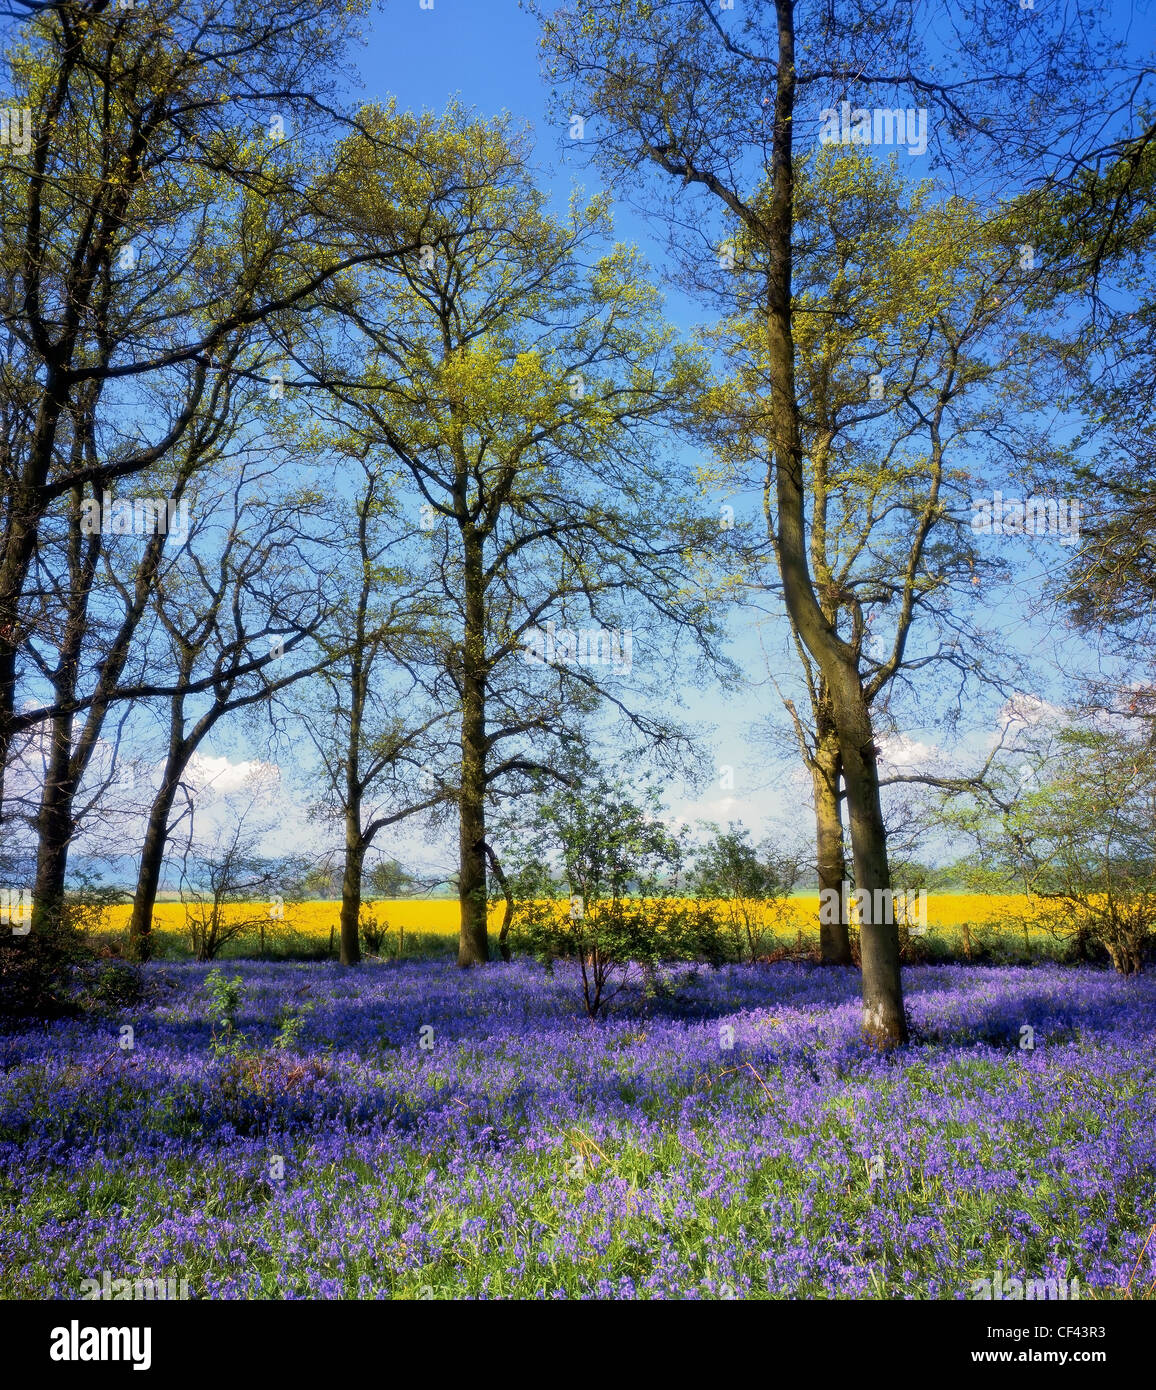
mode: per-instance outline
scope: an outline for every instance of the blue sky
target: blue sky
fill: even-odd
[[[580,154],[563,127],[547,121],[548,88],[540,77],[536,23],[514,0],[434,0],[434,8],[422,10],[416,0],[405,0],[374,12],[368,45],[358,53],[362,96],[369,100],[394,95],[403,107],[441,109],[454,97],[487,116],[503,110],[533,126],[544,186],[553,190],[560,211],[575,179],[591,190],[599,186],[596,172],[583,169]],[[799,808],[808,788],[798,760],[774,758],[752,745],[752,726],[768,714],[781,722],[782,710],[775,692],[764,685],[723,699],[718,690],[684,692],[689,717],[716,726],[711,743],[717,766],[733,768],[733,792],[718,785],[725,773],[697,797],[681,786],[671,786],[671,808],[688,819],[740,817],[752,826],[810,833]],[[1058,700],[1063,668],[1073,662],[1070,640],[1030,614],[1042,569],[1063,562],[1064,549],[1048,542],[1030,556],[1011,593],[993,595],[992,620],[1022,652],[1034,652],[1041,660],[1039,693]],[[615,211],[616,234],[637,243],[659,272],[666,254],[654,228],[621,203]],[[738,613],[732,618],[733,654],[752,680],[763,682],[765,669],[760,639],[748,620]],[[684,329],[708,315],[667,286],[667,314]],[[910,749],[894,751],[897,758],[937,757],[941,734],[912,728]],[[769,636],[777,672],[789,678],[794,667],[779,624]],[[994,707],[958,753],[964,760],[985,746],[994,722]],[[738,513],[760,518],[759,497],[738,498]],[[913,173],[926,171],[926,159],[903,157]]]
[[[596,173],[585,169],[565,127],[547,123],[547,89],[539,75],[536,22],[512,0],[437,0],[426,10],[415,0],[394,1],[368,16],[366,46],[352,50],[358,75],[348,94],[355,101],[383,101],[393,96],[403,108],[441,110],[455,97],[486,117],[504,110],[533,127],[542,185],[551,190],[560,213],[575,181],[591,192],[600,186]],[[683,691],[688,720],[715,726],[709,742],[715,774],[710,785],[696,793],[683,784],[671,784],[669,802],[673,814],[688,821],[740,819],[759,833],[769,829],[783,839],[809,840],[808,779],[798,759],[766,750],[753,738],[754,727],[769,717],[786,728],[781,703],[766,679],[766,651],[773,671],[792,684],[796,675],[783,621],[759,632],[747,613],[730,614],[731,654],[751,680],[751,687],[726,696],[716,688]],[[1027,552],[1012,588],[982,594],[989,620],[1018,650],[1035,658],[1038,670],[1027,690],[1049,704],[1062,701],[1066,676],[1091,657],[1051,620],[1032,612],[1043,568],[1062,563],[1067,552],[1052,541]],[[962,766],[982,755],[996,726],[999,703],[990,699],[965,711],[965,735],[949,746],[942,730],[910,724],[905,740],[886,749],[894,763],[943,769],[954,759]],[[319,829],[306,819],[306,800],[282,749],[281,782],[271,813],[270,848],[318,842]],[[238,784],[259,751],[238,728],[225,730],[202,749],[201,775],[223,789]],[[408,830],[379,848],[406,861],[452,869],[454,835],[427,842]],[[637,243],[660,274],[666,257],[658,232],[624,205],[615,214],[617,235]],[[684,331],[707,318],[707,311],[668,289],[668,315]],[[761,519],[759,496],[732,498],[739,514]],[[925,160],[908,160],[911,173],[926,172]]]
[[[353,50],[359,77],[349,94],[354,100],[383,101],[393,95],[402,108],[441,110],[455,98],[486,117],[504,111],[533,128],[541,184],[553,193],[555,209],[561,214],[575,182],[590,192],[601,186],[596,171],[583,167],[581,153],[564,126],[547,121],[548,90],[539,73],[536,23],[514,0],[434,0],[433,9],[422,9],[417,0],[404,0],[372,13],[366,47]],[[715,773],[709,785],[696,791],[679,782],[669,785],[671,813],[687,821],[740,819],[759,833],[770,831],[781,839],[809,841],[808,778],[797,757],[772,751],[755,738],[756,727],[769,719],[786,729],[782,704],[767,679],[768,667],[797,699],[801,695],[784,622],[770,623],[760,633],[749,614],[730,615],[731,653],[752,684],[728,695],[716,688],[680,690],[688,721],[713,728],[708,741]],[[984,595],[991,608],[987,618],[1019,651],[1036,656],[1040,675],[1029,691],[1051,703],[1061,700],[1064,671],[1080,661],[1068,636],[1031,611],[1043,569],[1062,562],[1065,551],[1053,542],[1028,555],[1011,591]],[[983,709],[973,706],[964,736],[948,747],[943,731],[910,726],[903,741],[887,748],[895,765],[944,768],[951,759],[964,767],[983,755],[998,720],[999,702],[986,699]],[[426,843],[416,832],[405,830],[380,849],[408,861],[452,867],[454,836]],[[660,234],[630,208],[619,203],[615,213],[616,235],[637,243],[660,275],[666,258]],[[285,781],[285,802],[275,839],[317,834],[316,827],[306,827],[291,781]],[[709,318],[708,312],[666,285],[668,316],[684,331]],[[232,737],[205,751],[226,760],[217,766],[226,784],[234,778],[245,749]],[[761,497],[727,498],[761,526]],[[926,159],[904,157],[913,174],[926,172]]]

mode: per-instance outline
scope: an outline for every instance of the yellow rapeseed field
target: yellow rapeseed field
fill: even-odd
[[[1028,928],[1032,933],[1045,930],[1041,905],[1025,895],[1005,894],[930,893],[927,900],[927,928],[954,935],[966,924],[970,928]],[[393,931],[456,935],[459,927],[459,908],[456,899],[422,900],[381,900],[365,904],[363,910],[372,913]],[[340,904],[332,901],[310,901],[271,909],[265,932],[271,937],[289,933],[325,938],[338,926]],[[818,894],[797,896],[763,914],[766,925],[778,937],[818,937]],[[158,903],[154,913],[154,928],[159,934],[186,936],[186,906],[176,902]],[[131,906],[124,904],[105,909],[101,926],[106,931],[121,931],[127,926]],[[235,905],[225,911],[252,917],[261,914],[251,905]],[[491,908],[490,923],[496,930],[504,913],[500,904]],[[283,917],[273,914],[283,910]]]

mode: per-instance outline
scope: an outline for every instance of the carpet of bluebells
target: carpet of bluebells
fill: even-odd
[[[913,1043],[885,1056],[860,1040],[857,974],[792,964],[672,971],[594,1025],[585,1019],[572,970],[518,962],[463,974],[447,962],[413,960],[344,972],[332,964],[227,965],[245,981],[236,1025],[244,1037],[231,1054],[212,1049],[205,965],[148,966],[141,1003],[0,1037],[0,1291],[6,1297],[78,1297],[83,1278],[187,1278],[191,1297],[807,1297],[966,1298],[981,1277],[1079,1278],[1085,1297],[1142,1296],[1156,1278],[1156,1238],[1141,1252],[1156,1215],[1156,979],[1065,968],[920,967],[904,972]]]

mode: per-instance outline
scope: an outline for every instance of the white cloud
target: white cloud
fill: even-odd
[[[920,769],[933,759],[942,760],[942,753],[936,746],[904,735],[890,735],[879,740],[879,758],[881,770],[894,771]]]
[[[281,784],[281,775],[278,765],[254,760],[247,760],[234,763],[228,757],[208,757],[195,752],[190,760],[183,779],[194,791],[211,790],[217,797],[226,797],[242,791],[251,796],[257,794],[272,794]]]
[[[1001,726],[1012,725],[1034,725],[1055,723],[1064,719],[1064,713],[1061,707],[1040,697],[1026,693],[1019,692],[1006,701],[1000,709],[999,718]]]

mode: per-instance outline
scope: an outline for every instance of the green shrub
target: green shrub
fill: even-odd
[[[139,1003],[144,995],[144,984],[140,972],[129,964],[111,964],[96,967],[95,979],[90,990],[92,1001],[112,1009],[130,1007]]]
[[[244,1036],[237,1031],[237,1020],[243,988],[243,981],[239,974],[227,979],[218,969],[212,969],[206,977],[205,988],[210,1000],[207,1011],[211,1022],[211,1050],[216,1055],[233,1053],[245,1045]]]
[[[513,948],[536,957],[548,966],[560,958],[579,962],[586,1013],[593,1019],[626,987],[631,963],[642,967],[647,993],[657,990],[657,968],[663,964],[704,963],[715,966],[735,957],[735,948],[727,927],[712,907],[684,900],[614,898],[596,901],[587,908],[569,913],[554,899],[518,903],[510,930]]]
[[[369,908],[362,907],[359,914],[359,933],[363,955],[380,956],[391,929],[387,920],[378,918]]]
[[[71,977],[74,964],[91,959],[82,931],[78,928],[74,914],[66,909],[56,914],[35,914],[31,931],[26,935],[15,935],[8,929],[0,930],[0,1020],[52,1019],[77,1013],[79,1009]]]

